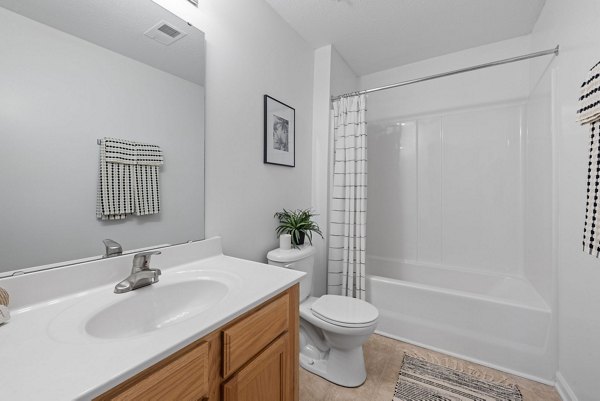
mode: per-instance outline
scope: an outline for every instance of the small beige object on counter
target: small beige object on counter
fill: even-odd
[[[0,288],[0,305],[8,306],[9,304],[9,295],[7,291],[2,288]]]

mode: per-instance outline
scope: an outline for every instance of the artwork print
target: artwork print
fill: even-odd
[[[289,121],[285,119],[274,114],[273,117],[273,148],[277,150],[288,152],[289,150],[289,146],[288,142],[289,136]]]
[[[291,167],[295,167],[295,109],[265,94],[264,99],[264,163]]]

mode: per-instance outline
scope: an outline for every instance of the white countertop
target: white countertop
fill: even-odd
[[[11,295],[11,308],[12,318],[10,322],[0,327],[0,399],[13,401],[38,399],[51,400],[86,400],[97,396],[246,312],[300,281],[304,273],[226,256],[221,253],[220,237],[209,240],[166,248],[161,255],[152,259],[152,266],[162,269],[161,281],[151,286],[142,288],[126,294],[113,294],[114,285],[129,274],[132,255],[124,256],[0,280],[0,286],[7,289]],[[110,339],[87,336],[79,319],[90,306],[111,304],[142,291],[152,291],[154,287],[168,284],[171,277],[183,277],[193,271],[208,276],[227,276],[230,292],[212,307],[199,315],[157,330],[133,337]]]

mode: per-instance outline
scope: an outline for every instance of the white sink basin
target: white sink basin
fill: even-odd
[[[85,325],[85,330],[89,335],[100,338],[122,338],[140,335],[172,325],[193,317],[218,303],[228,292],[228,287],[223,282],[207,279],[198,279],[163,285],[157,284],[138,289],[128,293],[126,298],[99,311],[88,320]]]
[[[80,300],[64,310],[52,319],[48,327],[48,335],[57,341],[72,343],[86,343],[94,339],[101,342],[112,341],[130,341],[142,336],[157,333],[195,318],[200,326],[205,316],[209,315],[233,294],[238,292],[243,283],[238,275],[222,271],[208,270],[183,270],[163,273],[160,282],[122,294],[114,294],[114,285],[106,286],[78,296]]]

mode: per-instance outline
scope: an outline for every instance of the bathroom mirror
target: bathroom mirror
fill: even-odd
[[[49,268],[101,257],[104,252],[103,239],[110,238],[120,243],[125,251],[204,239],[204,33],[149,0],[0,0],[0,165],[2,169],[0,176],[0,278],[32,269]],[[125,220],[103,221],[96,218],[96,199],[99,171],[99,138],[111,137],[160,145],[164,154],[164,164],[160,169],[160,213],[146,216],[128,216]]]

